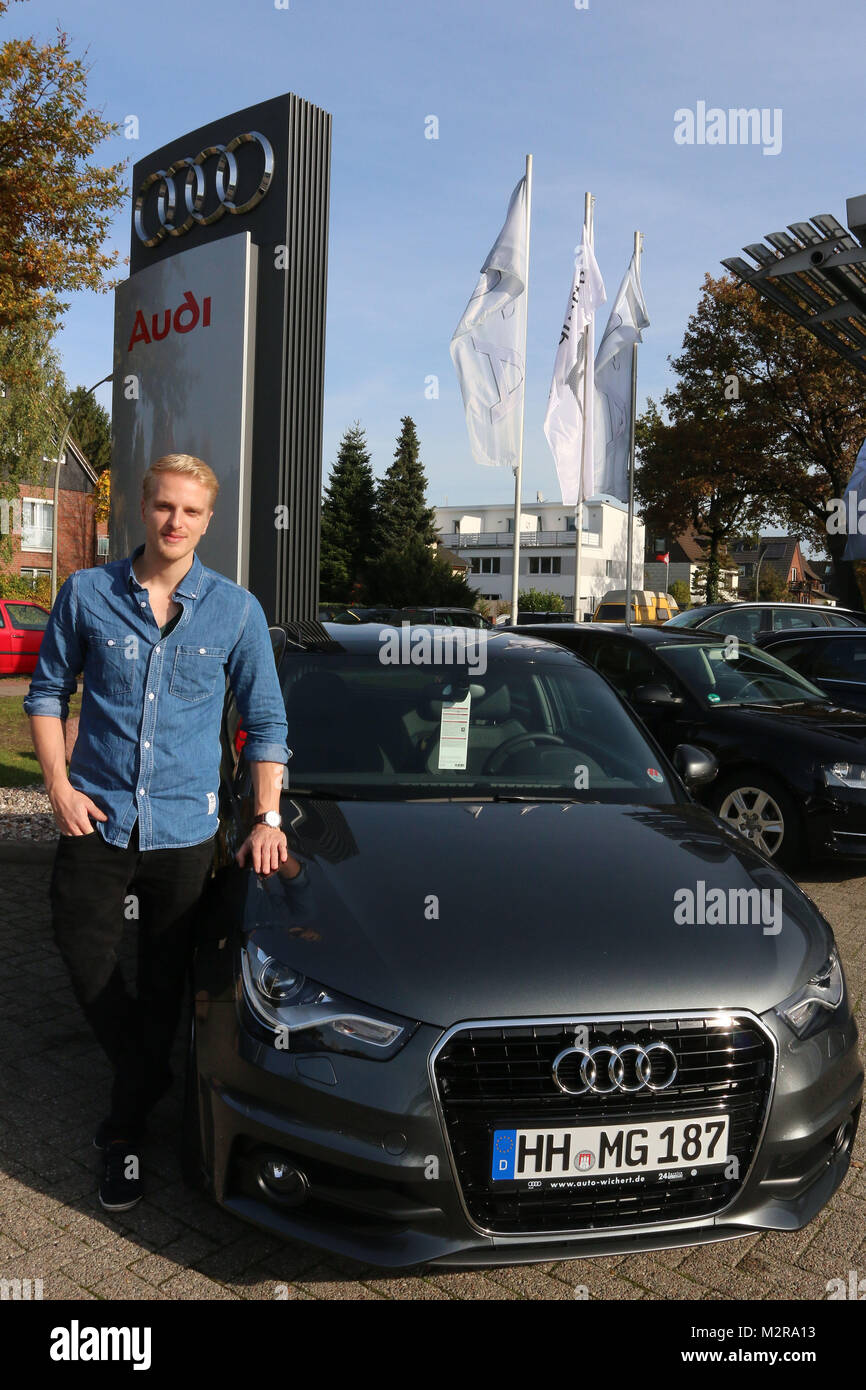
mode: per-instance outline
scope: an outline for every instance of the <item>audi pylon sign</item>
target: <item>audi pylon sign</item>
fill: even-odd
[[[178,433],[195,421],[195,446],[182,449],[199,455],[213,467],[221,483],[212,523],[197,550],[202,562],[248,588],[249,574],[249,510],[255,309],[255,255],[248,232],[171,257],[135,274],[117,289],[115,330],[112,489],[110,545],[113,558],[130,553],[140,541],[140,481],[151,459],[180,448],[187,435]]]
[[[130,277],[116,291],[110,553],[113,559],[129,553],[139,538],[141,476],[151,460],[166,452],[188,452],[205,459],[222,484],[214,516],[200,549],[202,561],[253,590],[272,622],[315,617],[317,608],[331,118],[329,114],[290,93],[225,117],[169,143],[138,162],[133,169]]]

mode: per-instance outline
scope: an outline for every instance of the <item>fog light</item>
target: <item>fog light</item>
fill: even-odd
[[[306,1201],[309,1191],[309,1183],[304,1173],[282,1156],[270,1156],[261,1163],[259,1171],[259,1181],[269,1194],[278,1197],[283,1204],[296,1207]]]

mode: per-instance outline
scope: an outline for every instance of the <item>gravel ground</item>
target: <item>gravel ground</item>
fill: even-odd
[[[32,841],[54,841],[59,834],[44,784],[27,788],[0,788],[0,843],[19,840]]]

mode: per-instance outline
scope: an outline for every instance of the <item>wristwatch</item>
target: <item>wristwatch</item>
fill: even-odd
[[[272,828],[280,828],[282,823],[282,818],[279,812],[273,811],[268,811],[254,817],[252,824],[254,825],[263,823]]]

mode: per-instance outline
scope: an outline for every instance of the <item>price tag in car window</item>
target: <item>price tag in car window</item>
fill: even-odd
[[[453,700],[443,699],[440,726],[438,770],[466,770],[471,700],[471,692],[467,690],[465,697]]]

